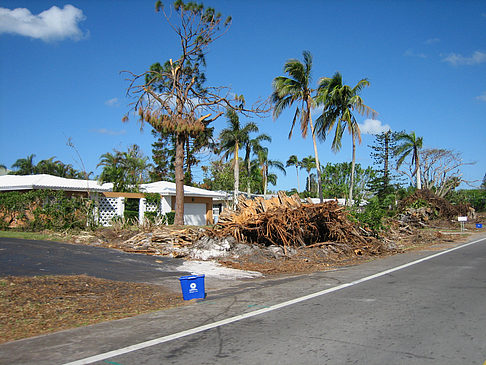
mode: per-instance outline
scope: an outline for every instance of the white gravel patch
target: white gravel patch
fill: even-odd
[[[176,270],[184,272],[189,272],[194,275],[200,275],[204,274],[207,278],[216,278],[226,280],[231,280],[262,277],[263,275],[262,273],[255,271],[247,271],[229,268],[225,267],[220,264],[216,262],[210,261],[186,261],[181,265],[177,267],[176,266]]]

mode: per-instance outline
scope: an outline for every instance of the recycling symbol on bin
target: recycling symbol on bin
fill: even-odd
[[[191,293],[199,291],[197,289],[197,284],[195,283],[190,283],[190,288],[189,292]]]

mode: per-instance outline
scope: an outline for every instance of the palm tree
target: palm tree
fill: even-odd
[[[103,166],[102,172],[99,178],[100,182],[110,182],[114,184],[113,191],[121,191],[125,190],[124,188],[123,169],[121,165],[121,156],[119,152],[115,151],[115,153],[113,154],[109,152],[104,154],[100,156],[100,161],[97,167]]]
[[[402,141],[402,144],[396,146],[395,153],[398,159],[397,164],[397,169],[399,168],[405,159],[409,154],[412,154],[412,164],[416,166],[413,175],[417,176],[416,177],[416,186],[418,190],[422,188],[421,182],[420,169],[420,156],[419,151],[423,145],[423,137],[417,137],[413,131],[409,135],[404,132],[400,133],[397,137],[397,142]]]
[[[304,139],[307,135],[309,127],[310,129],[313,142],[318,178],[319,197],[322,203],[323,199],[321,181],[321,173],[314,128],[311,113],[316,104],[312,95],[314,91],[310,86],[311,80],[312,56],[309,51],[303,51],[304,64],[296,59],[291,59],[286,62],[284,66],[284,71],[291,77],[282,76],[276,77],[273,81],[273,92],[271,96],[271,100],[274,105],[273,115],[274,119],[278,118],[282,111],[296,103],[301,104],[296,109],[293,119],[291,129],[289,135],[289,139],[291,138],[294,126],[298,118],[300,119],[301,132]]]
[[[248,139],[244,142],[245,150],[245,160],[247,172],[248,179],[247,180],[247,191],[248,197],[251,193],[251,161],[250,156],[251,158],[251,152],[254,152],[262,148],[261,142],[266,141],[270,142],[272,141],[271,137],[265,134],[261,134],[253,139]],[[258,132],[258,128],[257,126],[256,132]]]
[[[266,198],[267,187],[269,180],[275,186],[277,178],[275,174],[270,174],[269,171],[270,168],[275,168],[286,174],[285,169],[281,161],[275,160],[268,160],[268,147],[261,147],[256,152],[261,174],[263,182],[263,190],[264,198]]]
[[[153,166],[148,162],[148,157],[143,156],[143,154],[138,145],[134,144],[135,145],[130,146],[126,152],[120,152],[121,160],[121,166],[124,172],[124,177],[128,190],[138,191],[139,185],[148,179],[148,169]]]
[[[297,178],[297,192],[300,192],[299,176],[298,171],[299,171],[299,167],[301,167],[301,163],[296,155],[291,155],[287,161],[286,163],[286,167],[295,166],[296,170]]]
[[[258,131],[256,124],[252,122],[248,123],[242,128],[237,113],[231,109],[226,112],[227,120],[229,127],[222,130],[219,137],[220,139],[220,145],[219,150],[224,153],[223,158],[227,159],[232,153],[234,157],[233,167],[234,171],[234,189],[233,196],[234,208],[238,204],[239,184],[239,151],[249,140],[249,133]]]
[[[360,114],[369,117],[376,118],[377,112],[365,105],[362,99],[359,95],[363,88],[369,86],[369,82],[366,78],[361,80],[353,87],[343,84],[341,73],[337,72],[332,78],[323,78],[319,79],[318,95],[316,98],[317,103],[323,106],[323,112],[316,122],[317,135],[324,140],[328,134],[336,125],[334,137],[332,144],[332,149],[335,153],[340,150],[342,137],[344,130],[347,129],[352,138],[352,157],[351,178],[348,197],[347,204],[351,206],[353,199],[353,190],[355,170],[356,150],[356,138],[361,144],[361,133],[357,122],[353,112],[356,111]]]
[[[310,192],[311,188],[310,183],[311,173],[312,169],[316,168],[315,159],[311,156],[307,156],[309,157],[304,157],[300,163],[300,168],[301,168],[305,169],[308,174],[308,180],[306,185],[306,190]]]
[[[57,175],[56,173],[57,167],[61,162],[59,161],[55,161],[55,156],[39,161],[36,166],[36,171],[38,174],[42,174]]]
[[[28,156],[25,158],[15,160],[17,161],[10,167],[14,168],[19,169],[13,173],[16,175],[29,175],[36,174],[36,167],[34,163],[33,162],[34,157],[37,155],[33,154],[32,154]]]

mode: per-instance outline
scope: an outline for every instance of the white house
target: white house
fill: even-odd
[[[146,211],[156,211],[163,214],[173,211],[175,207],[175,196],[176,192],[175,183],[162,181],[140,185],[140,193],[131,193],[113,192],[113,183],[100,184],[98,181],[88,180],[69,179],[48,175],[6,175],[0,177],[0,191],[21,191],[41,189],[62,190],[72,194],[89,195],[98,201],[98,217],[99,223],[105,226],[109,226],[115,216],[124,216],[125,202],[129,199],[138,199],[139,220],[143,221]],[[214,222],[213,209],[213,199],[220,201],[228,198],[225,192],[218,192],[192,187],[184,186],[184,223],[190,225],[206,225]],[[144,193],[157,193],[161,195],[161,202],[160,206],[148,203],[145,198]]]

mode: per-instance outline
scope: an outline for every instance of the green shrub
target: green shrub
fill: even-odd
[[[172,211],[170,212],[165,213],[165,214],[167,218],[167,222],[169,225],[173,225],[174,224],[175,216],[175,212]]]
[[[40,190],[31,190],[33,191],[21,192],[16,191],[10,192],[0,193],[0,229],[7,229],[14,221],[19,225],[15,228],[22,229],[33,230],[54,229],[52,230],[79,229],[86,228],[87,222],[92,215],[93,207],[93,202],[84,197],[67,196],[64,191]]]
[[[145,218],[147,218],[150,222],[155,223],[155,218],[156,218],[158,214],[159,213],[155,211],[153,212],[146,211],[144,212]]]
[[[133,221],[139,218],[139,212],[137,211],[129,210],[125,210],[124,213],[124,217],[126,221]]]
[[[449,200],[453,204],[461,204],[468,203],[477,211],[486,211],[486,189],[464,189],[462,190],[449,192],[445,199]]]
[[[385,228],[383,221],[384,217],[388,216],[390,211],[384,207],[377,197],[373,197],[364,208],[353,210],[351,214],[359,223],[367,227],[373,231],[378,236],[379,232]]]
[[[160,206],[161,200],[161,195],[157,193],[145,193],[144,196],[146,200],[147,204],[148,203],[156,204],[158,206]]]

